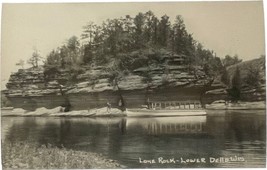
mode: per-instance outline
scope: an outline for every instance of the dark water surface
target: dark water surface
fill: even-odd
[[[235,167],[239,168],[244,167],[265,167],[266,159],[266,132],[265,128],[266,124],[265,111],[208,111],[208,116],[174,117],[148,118],[56,118],[52,117],[48,118],[36,117],[2,117],[2,142],[10,142],[23,141],[31,144],[45,144],[49,143],[58,146],[64,145],[67,148],[77,150],[88,151],[100,153],[109,158],[114,159],[128,168],[152,168],[207,167]],[[186,159],[198,160],[200,162],[190,162]]]

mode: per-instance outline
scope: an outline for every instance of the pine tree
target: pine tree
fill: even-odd
[[[232,87],[228,92],[230,97],[231,97],[232,102],[238,102],[236,101],[240,100],[241,96],[241,80],[239,67],[236,67],[236,68],[235,72],[231,81]]]

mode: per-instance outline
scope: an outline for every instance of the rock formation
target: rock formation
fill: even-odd
[[[206,102],[211,102],[220,99],[225,99],[227,95],[227,86],[222,83],[219,78],[215,79],[210,87],[204,88],[208,81],[208,77],[204,73],[201,67],[196,67],[193,72],[188,66],[183,64],[180,56],[165,57],[163,64],[147,66],[136,69],[132,72],[122,76],[118,81],[116,86],[114,82],[111,78],[110,73],[103,67],[84,67],[82,72],[75,77],[75,82],[69,80],[68,77],[69,72],[66,70],[60,70],[60,72],[49,77],[47,76],[43,67],[25,69],[21,69],[11,75],[7,87],[4,93],[8,99],[12,102],[12,106],[29,110],[34,110],[39,107],[54,108],[60,106],[64,107],[69,106],[69,110],[78,110],[105,107],[107,102],[111,103],[112,107],[118,107],[118,103],[122,96],[125,101],[126,107],[139,107],[147,102],[147,98],[151,101],[199,100],[204,93],[206,97]],[[265,95],[265,82],[261,87],[264,91],[259,91],[251,89],[244,90],[244,95],[254,93],[259,93],[262,101]],[[233,66],[228,69],[230,73]]]

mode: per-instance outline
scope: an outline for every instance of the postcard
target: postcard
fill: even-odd
[[[197,2],[141,2],[41,3],[2,3],[1,107],[2,169],[86,169],[201,168],[266,168],[266,88],[264,22],[263,1],[201,1]]]

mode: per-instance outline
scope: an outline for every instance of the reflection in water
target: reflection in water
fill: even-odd
[[[2,142],[6,142],[25,141],[29,143],[41,145],[49,143],[58,146],[64,145],[67,148],[78,150],[97,152],[116,160],[130,168],[153,168],[157,167],[162,168],[195,167],[264,167],[265,163],[265,113],[260,114],[237,112],[226,112],[222,113],[212,113],[207,116],[173,117],[147,118],[45,118],[2,117]],[[207,159],[210,157],[228,157],[231,156],[241,156],[245,158],[246,162],[225,163],[177,164],[139,164],[139,158],[146,159],[155,159],[159,157],[170,158],[198,158],[203,157]]]
[[[184,116],[186,117],[170,117],[150,118],[144,118],[140,120],[140,118],[128,118],[127,121],[127,126],[126,124],[127,129],[135,128],[139,126],[145,131],[149,134],[155,135],[166,134],[197,134],[204,133],[204,129],[206,124],[206,116],[187,116],[189,117]]]

